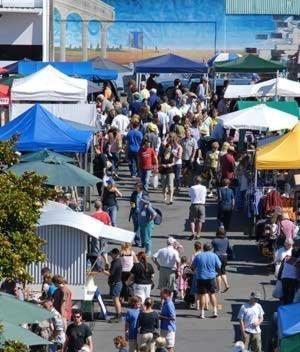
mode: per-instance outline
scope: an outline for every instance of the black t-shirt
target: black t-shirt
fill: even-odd
[[[140,263],[135,263],[132,268],[131,271],[132,274],[134,274],[134,283],[137,284],[145,285],[152,284],[152,275],[154,274],[154,270],[152,265],[149,263],[147,263],[147,272],[145,269],[144,265]]]
[[[151,333],[155,332],[155,330],[159,328],[159,317],[157,312],[154,311],[149,313],[145,312],[141,312],[139,316],[139,320],[138,325],[140,329],[140,333],[142,333],[140,334],[152,332]]]
[[[122,265],[121,260],[119,257],[111,262],[110,273],[110,275],[108,279],[108,283],[111,284],[122,281],[121,279],[122,275]]]
[[[107,160],[106,156],[102,153],[96,155],[93,161],[94,175],[98,177],[103,178],[104,174],[104,170],[107,166]]]
[[[117,205],[116,192],[112,192],[110,191],[106,188],[104,188],[102,202],[104,206],[108,206],[108,207]]]
[[[68,338],[68,346],[67,351],[70,352],[75,352],[79,351],[86,342],[86,341],[88,337],[92,336],[92,333],[90,329],[87,325],[83,323],[79,325],[75,325],[74,322],[67,327],[66,334]]]

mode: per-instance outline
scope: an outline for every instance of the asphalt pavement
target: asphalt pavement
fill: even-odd
[[[196,351],[211,352],[223,352],[231,351],[234,342],[239,336],[237,316],[239,308],[247,299],[252,291],[259,292],[262,298],[261,303],[266,313],[266,320],[262,327],[263,332],[264,350],[266,352],[266,341],[269,334],[268,326],[270,317],[276,306],[271,295],[273,287],[271,283],[273,277],[267,270],[267,261],[259,255],[255,240],[243,234],[247,228],[247,219],[239,213],[235,213],[232,222],[232,230],[227,234],[234,249],[235,260],[228,265],[227,270],[230,287],[228,292],[218,294],[218,302],[221,307],[218,318],[213,320],[211,311],[206,313],[207,319],[199,319],[199,313],[194,309],[186,309],[185,305],[181,302],[176,303],[177,318],[176,347],[176,352]],[[155,226],[153,241],[153,253],[158,249],[165,246],[168,235],[172,235],[181,242],[184,247],[184,255],[191,257],[193,250],[193,241],[188,240],[189,232],[187,226],[187,222],[189,207],[189,200],[186,189],[182,189],[179,196],[175,196],[173,205],[164,204],[161,190],[151,190],[150,196],[155,207],[160,209],[163,214],[163,223],[159,226]],[[95,347],[95,352],[106,352],[115,351],[112,340],[116,336],[124,334],[124,323],[110,324],[104,321],[99,320],[90,323],[92,328]],[[129,203],[129,196],[133,190],[135,181],[129,177],[127,167],[123,166],[120,171],[121,180],[116,183],[124,196],[119,200],[119,208],[117,226],[125,229],[132,230],[132,223],[127,222],[130,208]],[[203,228],[202,243],[209,242],[213,238],[217,227],[216,212],[216,201],[212,199],[207,202],[207,219]],[[108,291],[107,278],[103,275],[99,275],[97,282],[104,296],[109,312],[113,313],[113,308],[107,295]],[[159,291],[155,288],[152,292],[159,309]],[[157,286],[158,274],[156,274],[154,280]]]

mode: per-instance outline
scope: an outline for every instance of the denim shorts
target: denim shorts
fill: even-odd
[[[123,285],[121,281],[120,282],[116,282],[109,285],[110,287],[110,293],[109,293],[111,297],[120,297],[121,292],[122,288]]]

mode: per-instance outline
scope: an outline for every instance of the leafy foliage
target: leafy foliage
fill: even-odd
[[[0,349],[0,352],[29,352],[29,348],[27,346],[20,342],[16,341],[10,341],[6,342],[3,349]]]
[[[7,166],[14,164],[19,161],[19,155],[14,151],[16,139],[4,142],[0,142],[0,243],[0,278],[9,277],[25,283],[31,279],[26,267],[31,263],[44,260],[45,258],[42,249],[44,242],[35,234],[35,227],[39,218],[41,205],[51,197],[52,191],[43,186],[45,178],[32,173],[26,173],[19,177],[6,170]]]

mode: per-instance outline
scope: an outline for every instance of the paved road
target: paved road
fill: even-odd
[[[231,350],[238,328],[236,317],[240,306],[247,298],[252,291],[260,291],[263,306],[268,314],[274,309],[274,302],[270,302],[272,289],[269,281],[273,278],[268,273],[264,259],[259,256],[255,242],[242,234],[247,222],[239,215],[235,215],[233,222],[233,230],[228,236],[234,249],[236,260],[228,266],[229,281],[231,288],[227,293],[218,295],[219,304],[223,305],[217,320],[209,317],[212,312],[207,313],[208,318],[204,320],[199,319],[198,314],[195,310],[188,310],[180,303],[176,304],[177,312],[176,352],[188,351],[198,351],[221,352]],[[153,251],[165,246],[166,238],[170,233],[181,241],[185,250],[185,255],[191,256],[193,243],[187,239],[189,233],[185,228],[185,224],[188,214],[189,200],[185,189],[179,197],[175,197],[173,205],[165,205],[162,201],[163,197],[159,190],[151,192],[151,198],[156,207],[163,211],[164,219],[163,223],[155,228],[153,243]],[[114,351],[112,338],[124,332],[124,324],[109,324],[103,321],[92,323],[96,352],[107,352]],[[127,168],[122,168],[121,179],[118,184],[124,196],[119,202],[118,226],[127,229],[132,229],[132,224],[128,222],[129,205],[128,197],[133,188],[134,182],[128,178]],[[203,230],[202,242],[211,240],[217,227],[216,214],[216,205],[214,201],[209,201],[207,208],[207,221]],[[98,283],[104,293],[108,293],[108,287],[106,283],[106,278],[101,276]],[[159,302],[159,291],[155,289],[152,294]],[[263,326],[264,335],[267,335],[267,326]],[[155,275],[156,283],[159,275]],[[108,310],[113,311],[110,304]]]

